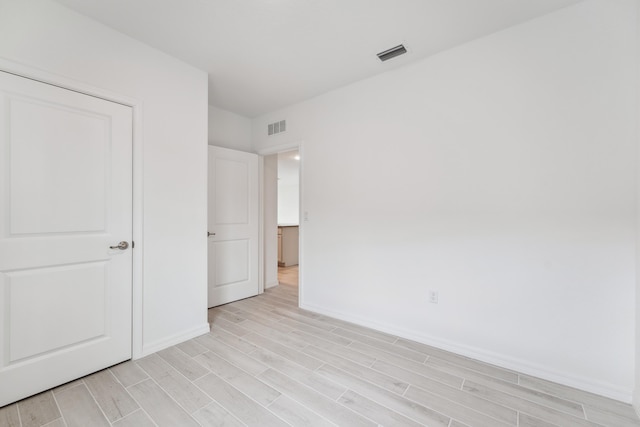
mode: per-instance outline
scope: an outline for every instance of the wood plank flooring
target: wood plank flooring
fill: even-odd
[[[493,366],[397,337],[302,310],[297,307],[297,269],[289,268],[281,285],[258,296],[209,310],[211,333],[136,361],[130,361],[0,409],[0,427],[75,427],[99,426],[130,427],[163,426],[419,426],[460,427],[640,426],[640,421],[629,405]]]

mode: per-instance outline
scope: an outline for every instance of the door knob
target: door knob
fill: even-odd
[[[116,246],[110,246],[110,249],[115,249],[126,250],[129,246],[128,242],[124,241],[122,241]]]
[[[207,232],[207,237],[211,236],[215,236],[216,234],[215,232],[211,233],[213,232]]]

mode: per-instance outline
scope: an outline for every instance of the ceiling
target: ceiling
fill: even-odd
[[[209,73],[209,104],[249,117],[254,117],[412,62],[452,47],[548,13],[582,0],[107,0],[55,0],[59,3],[197,67]],[[375,54],[402,43],[406,46],[408,53],[383,63],[377,59]]]

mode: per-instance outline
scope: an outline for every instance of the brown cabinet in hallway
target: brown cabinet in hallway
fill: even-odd
[[[286,267],[296,265],[298,264],[299,230],[299,226],[278,226],[278,265],[281,267]]]

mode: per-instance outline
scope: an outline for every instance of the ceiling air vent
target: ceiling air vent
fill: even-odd
[[[286,131],[286,120],[283,120],[269,124],[268,125],[268,136],[274,135]]]
[[[407,53],[406,49],[403,45],[399,45],[397,46],[377,54],[378,58],[383,62],[403,54]]]

